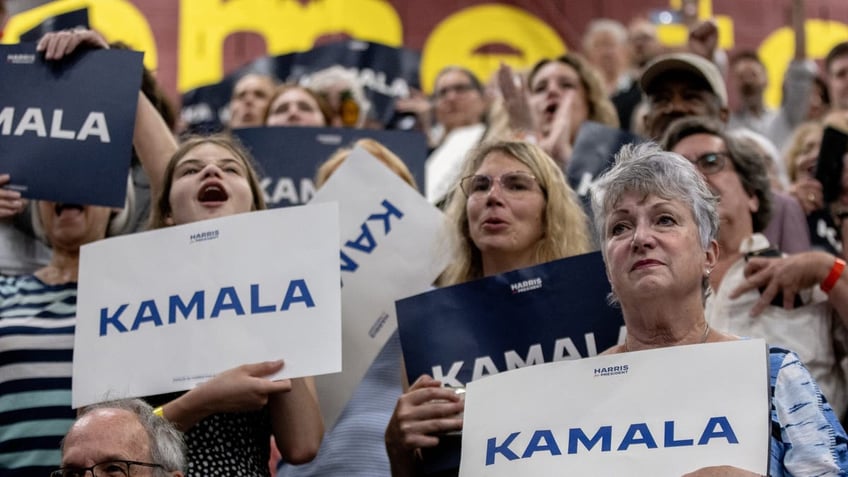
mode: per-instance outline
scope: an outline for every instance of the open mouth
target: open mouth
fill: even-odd
[[[545,113],[553,115],[557,110],[558,108],[558,103],[550,103],[545,109]]]
[[[216,184],[211,184],[202,188],[198,194],[198,200],[201,202],[222,202],[227,200],[228,196],[226,192],[223,188]]]
[[[54,206],[54,211],[57,216],[61,215],[64,210],[77,210],[81,212],[83,211],[83,206],[79,204],[61,203],[56,203]]]

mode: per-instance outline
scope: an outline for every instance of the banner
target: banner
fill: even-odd
[[[95,242],[81,248],[73,370],[72,399],[74,408],[109,399],[152,395],[187,390],[225,370],[247,363],[283,359],[286,364],[273,380],[338,372],[341,368],[341,340],[338,247],[338,209],[334,203],[246,213]]]
[[[619,309],[607,305],[607,296],[610,290],[600,251],[550,262],[417,295],[397,302],[398,324],[409,382],[426,373],[450,387],[462,387],[467,383],[485,376],[525,366],[554,361],[576,359],[594,356],[618,343],[624,336],[623,320]]]
[[[70,203],[123,207],[131,157],[134,122],[142,71],[142,53],[123,50],[98,50],[75,54],[61,61],[45,62],[41,53],[36,52],[34,43],[0,45],[0,146],[0,171],[11,174],[11,181],[7,188],[20,191],[24,197]]]
[[[410,382],[427,373],[449,387],[462,387],[474,380],[505,371],[546,362],[576,359],[594,356],[623,340],[625,330],[619,309],[606,304],[610,289],[600,252],[596,252],[559,260],[429,292],[396,302],[399,330],[407,376]],[[425,473],[456,467],[459,463],[458,440],[444,439],[445,443],[434,449],[425,449]]]
[[[394,102],[396,98],[408,96],[410,87],[420,89],[419,80],[420,53],[404,48],[396,48],[372,42],[352,40],[326,44],[307,51],[261,58],[229,75],[219,83],[200,87],[183,94],[181,116],[191,130],[220,130],[229,116],[229,104],[233,88],[240,77],[253,72],[270,75],[284,82],[308,84],[310,74],[335,65],[342,66],[354,72],[363,86],[365,94],[371,104],[370,117],[386,125],[391,125],[395,117]]]
[[[381,143],[402,159],[414,176],[419,184],[423,184],[424,168],[427,152],[426,140],[422,134],[414,132],[384,131],[361,129],[298,127],[260,127],[237,129],[232,131],[250,151],[260,166],[261,184],[268,207],[283,207],[308,203],[315,194],[314,178],[319,166],[325,161],[340,147],[351,147],[358,139],[371,138]]]
[[[337,201],[340,205],[342,301],[343,373],[316,377],[325,426],[331,428],[371,364],[397,328],[395,300],[428,290],[447,264],[449,255],[443,244],[445,219],[441,211],[429,204],[422,195],[413,189],[381,162],[362,149],[356,148],[312,199],[314,203]]]
[[[770,416],[767,350],[764,340],[756,339],[666,348],[602,356],[579,361],[561,362],[527,368],[470,383],[466,391],[460,476],[512,477],[517,475],[548,476],[575,475],[628,475],[677,477],[707,466],[734,466],[761,475],[768,475]]]

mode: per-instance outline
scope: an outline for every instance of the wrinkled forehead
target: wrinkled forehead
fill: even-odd
[[[149,438],[145,429],[134,414],[127,410],[106,408],[92,411],[79,418],[72,426],[63,442],[62,456],[62,465],[83,466],[110,460],[131,460],[146,461],[150,459]]]

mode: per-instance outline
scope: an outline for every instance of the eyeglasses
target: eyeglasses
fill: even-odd
[[[726,152],[709,152],[700,155],[693,160],[691,160],[702,174],[707,175],[711,175],[722,171],[726,163],[726,161],[729,156]]]
[[[516,171],[503,174],[497,177],[493,177],[489,175],[473,175],[465,177],[460,181],[460,186],[467,197],[487,194],[492,188],[495,182],[499,183],[502,191],[509,195],[520,195],[534,190],[538,182],[534,176],[528,173],[520,171]]]
[[[99,463],[87,468],[65,467],[59,469],[51,472],[50,477],[85,477],[90,470],[93,477],[129,477],[131,466],[137,466],[153,468],[165,468],[159,464],[125,460],[118,460]]]
[[[438,89],[435,93],[435,97],[438,99],[442,99],[446,97],[449,93],[453,92],[459,95],[460,94],[469,92],[475,89],[475,86],[469,83],[461,83],[463,84],[458,84],[446,86]]]

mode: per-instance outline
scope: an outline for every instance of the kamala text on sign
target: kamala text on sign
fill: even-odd
[[[513,432],[503,439],[492,437],[487,440],[486,466],[495,464],[495,459],[499,455],[509,461],[530,458],[537,452],[546,452],[553,456],[563,455],[559,443],[567,443],[567,454],[578,454],[581,443],[585,451],[592,451],[600,442],[600,448],[597,452],[612,452],[614,430],[612,426],[601,426],[590,438],[582,428],[569,428],[565,437],[557,438],[551,429],[536,430],[523,450],[519,447],[511,447],[521,432]],[[660,448],[654,435],[662,436],[662,447],[680,447],[709,445],[712,439],[724,439],[729,444],[738,444],[739,440],[734,432],[730,422],[726,416],[714,416],[708,420],[696,443],[694,438],[677,439],[675,435],[675,421],[663,421],[662,433],[652,432],[648,423],[634,423],[628,426],[615,450],[619,452],[627,452],[630,447],[639,445],[649,449]],[[516,451],[521,452],[520,456]]]
[[[151,323],[154,327],[164,326],[159,306],[155,300],[145,300],[132,308],[137,308],[129,330],[126,325],[130,321],[121,321],[122,316],[129,318],[133,312],[125,313],[130,304],[122,304],[112,311],[105,307],[100,309],[100,321],[99,336],[107,336],[110,326],[120,333],[137,330],[145,323]],[[241,316],[278,312],[276,303],[260,304],[260,284],[250,284],[249,307],[247,313],[236,287],[229,286],[219,288],[208,318],[218,318],[224,311],[233,311],[228,316]],[[171,295],[165,300],[160,300],[162,310],[167,309],[167,324],[176,324],[179,313],[186,322],[192,318],[198,321],[205,319],[205,304],[210,303],[206,298],[207,294],[205,290],[200,290],[193,293],[187,304],[180,295]],[[304,278],[290,281],[279,307],[280,312],[288,311],[294,303],[303,303],[306,308],[313,308],[315,304]],[[211,298],[214,292],[207,295]]]
[[[361,233],[356,239],[345,242],[344,246],[353,250],[369,254],[376,248],[377,244],[371,231],[368,225],[368,221],[375,221],[382,222],[384,235],[388,235],[391,230],[391,217],[393,216],[400,220],[404,214],[387,200],[384,199],[381,204],[386,211],[385,213],[376,213],[369,215],[360,227]],[[359,266],[344,250],[340,250],[341,262],[341,271],[351,272],[355,272]]]
[[[530,345],[524,359],[515,349],[503,352],[505,368],[500,370],[490,356],[484,356],[474,359],[471,381],[501,372],[544,363],[583,358],[598,355],[595,334],[591,332],[584,335],[587,355],[583,357],[571,337],[566,337],[553,340],[553,352],[549,361],[545,359],[542,344],[538,343]],[[456,387],[462,387],[466,384],[459,380],[459,375],[465,365],[465,361],[455,361],[450,366],[446,374],[442,365],[433,365],[432,374],[435,379],[440,381],[447,386]]]
[[[45,122],[45,114],[41,108],[27,108],[15,121],[15,107],[5,107],[0,112],[0,135],[9,136],[9,135],[22,136],[27,133],[31,133],[39,137],[45,137],[83,141],[87,140],[91,136],[97,136],[102,143],[110,143],[110,135],[105,113],[93,111],[89,113],[77,132],[73,129],[63,129],[63,109],[54,109],[50,116],[50,124],[49,135]]]

